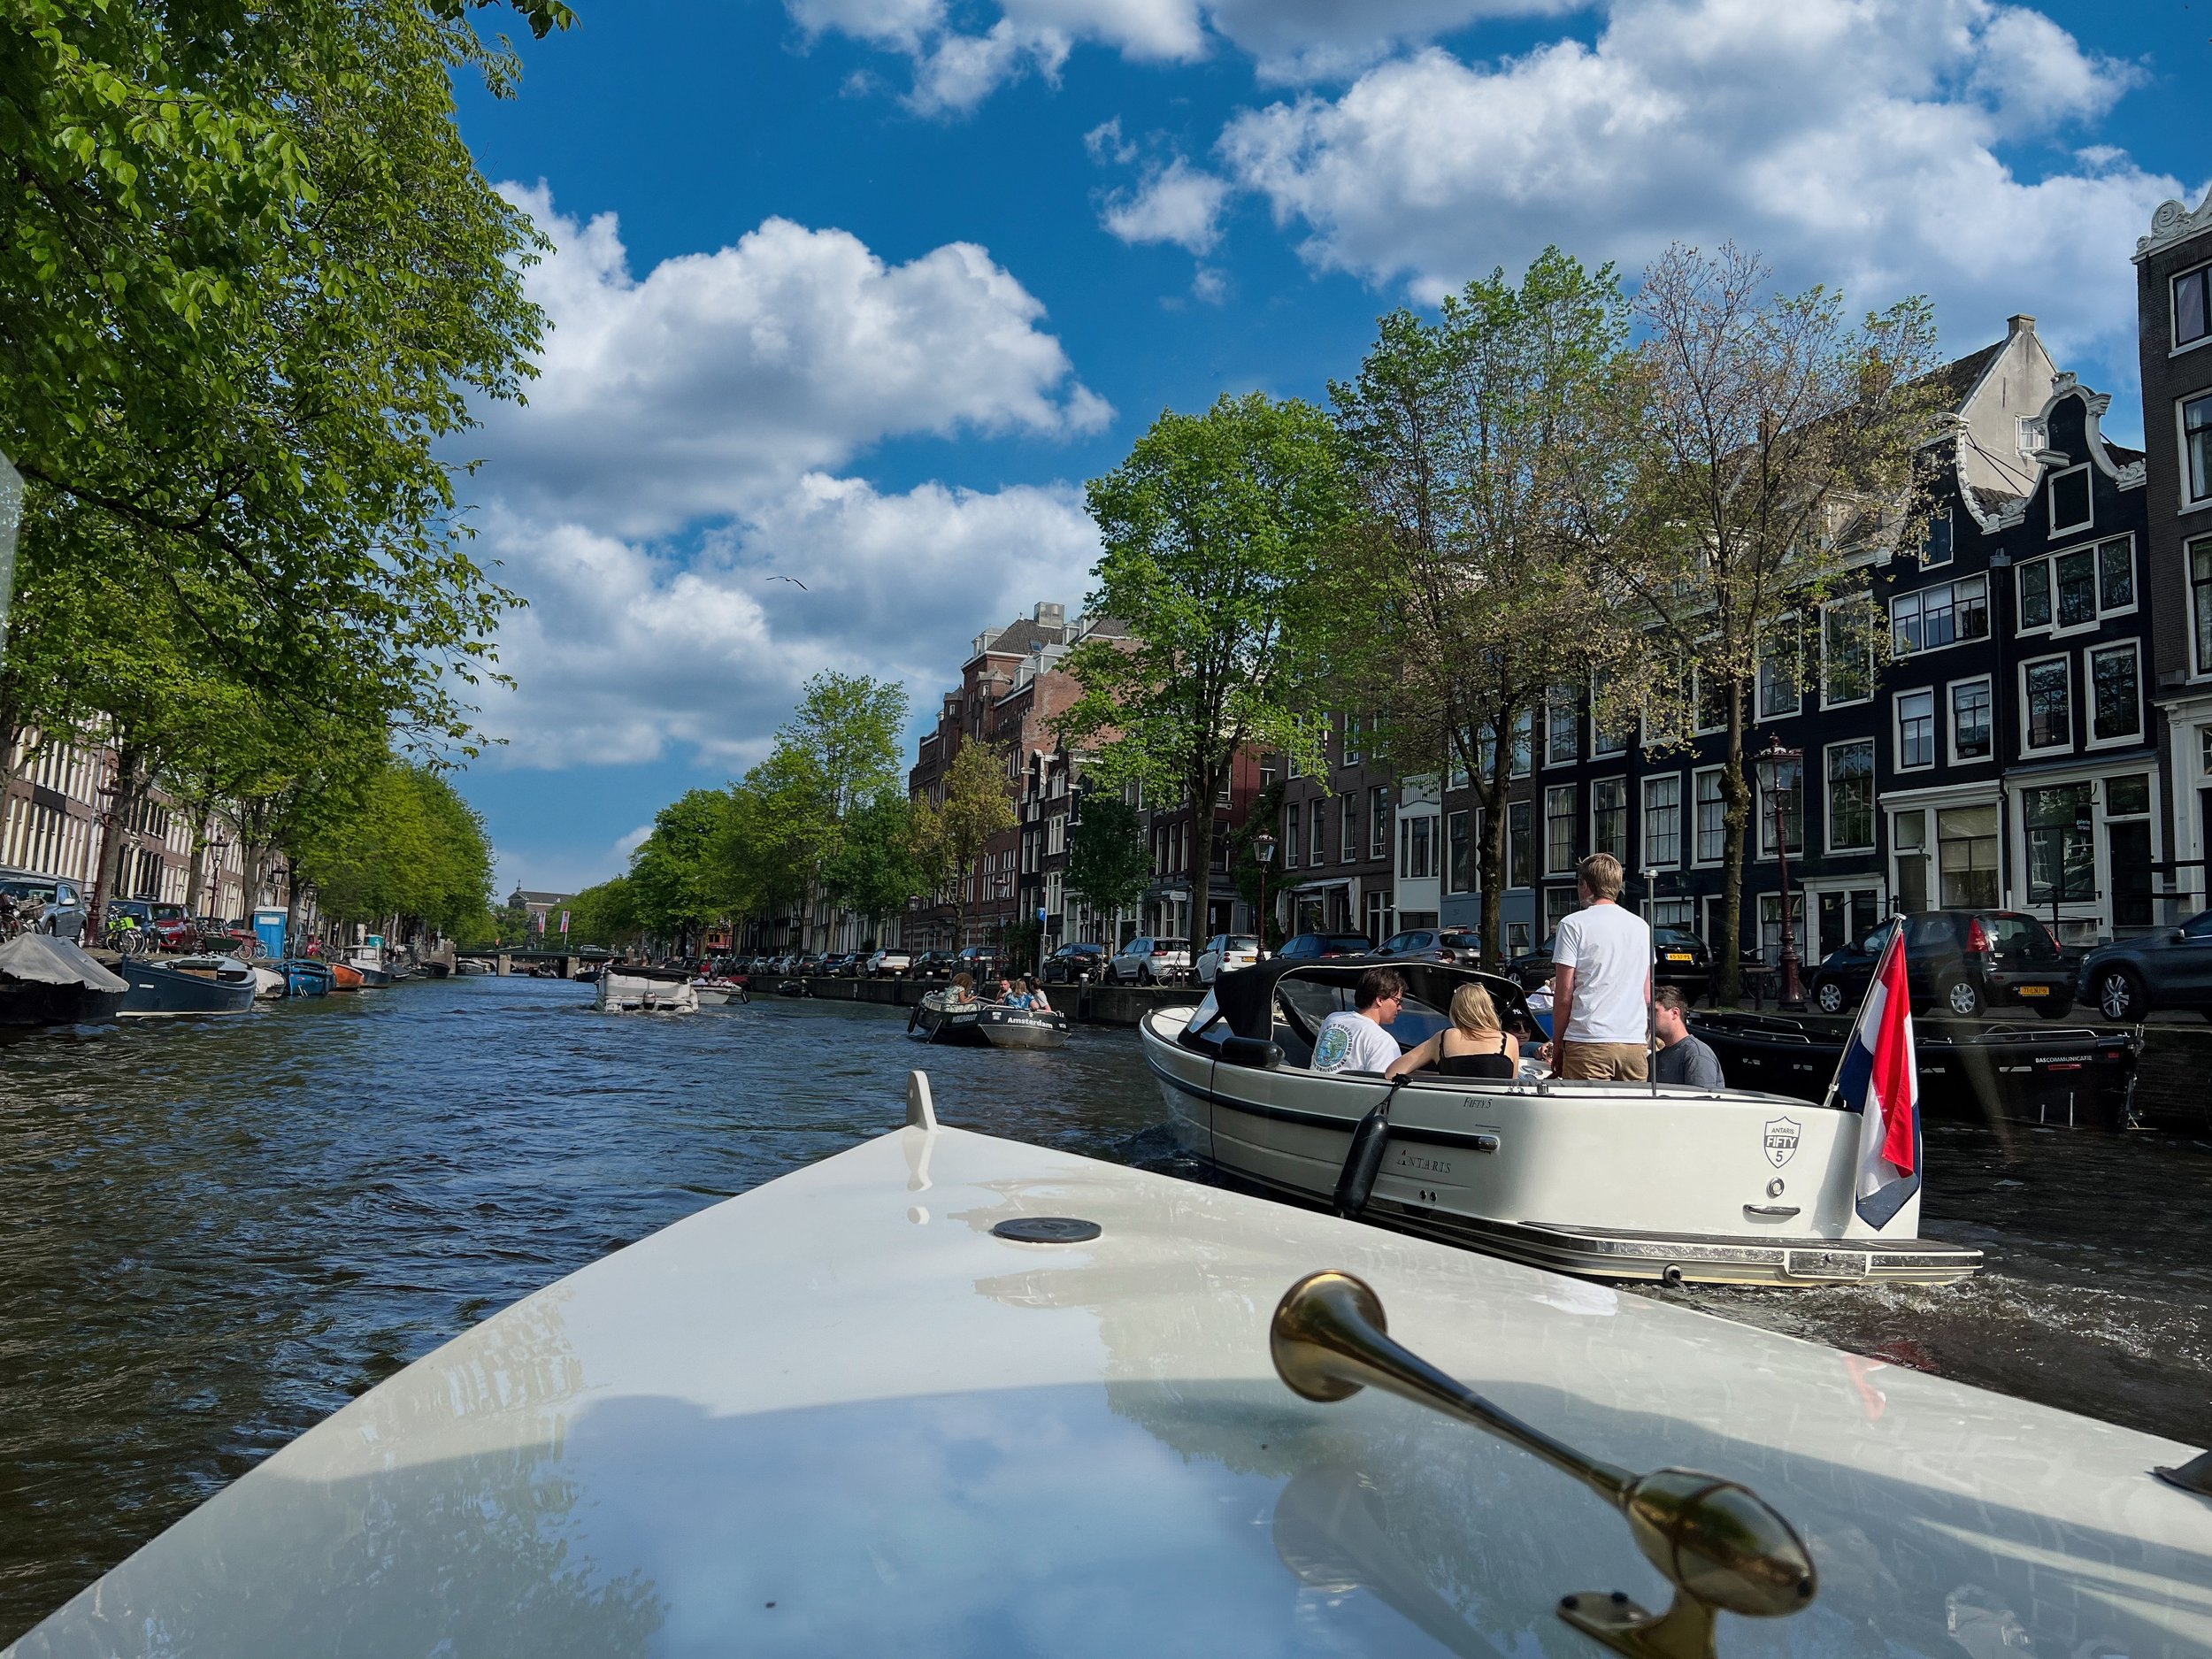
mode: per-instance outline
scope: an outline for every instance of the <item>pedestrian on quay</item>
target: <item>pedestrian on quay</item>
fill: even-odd
[[[1649,1076],[1652,937],[1648,924],[1617,903],[1624,876],[1618,859],[1601,852],[1582,859],[1577,867],[1582,908],[1561,918],[1554,946],[1553,1075],[1569,1080],[1647,1080]]]
[[[1661,1084],[1672,1084],[1717,1091],[1726,1087],[1722,1065],[1714,1049],[1689,1032],[1686,1025],[1687,1001],[1681,990],[1671,986],[1660,987],[1654,995],[1653,1021],[1659,1048],[1655,1059],[1655,1080]]]

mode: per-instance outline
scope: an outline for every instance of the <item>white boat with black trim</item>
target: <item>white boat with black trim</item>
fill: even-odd
[[[1525,1056],[1519,1079],[1493,1081],[1419,1074],[1391,1083],[1377,1073],[1315,1072],[1309,1064],[1320,1021],[1344,1007],[1368,964],[1277,961],[1224,975],[1198,1007],[1153,1010],[1140,1022],[1142,1046],[1185,1150],[1227,1174],[1295,1200],[1330,1203],[1363,1219],[1558,1270],[1602,1279],[1799,1286],[1848,1281],[1946,1283],[1979,1270],[1979,1250],[1919,1236],[1916,1189],[1878,1227],[1862,1216],[1855,1200],[1860,1118],[1856,1113],[1757,1091],[1555,1080]],[[1395,964],[1409,991],[1391,1034],[1409,1049],[1441,1026],[1453,990],[1471,981],[1489,991],[1509,1028],[1532,1044],[1540,1034],[1520,987],[1500,977],[1441,964]],[[1355,1164],[1355,1136],[1365,1122],[1364,1158]]]
[[[2205,1459],[2191,1447],[1595,1286],[1232,1192],[939,1125],[917,1073],[904,1126],[690,1217],[521,1301],[385,1380],[262,1463],[84,1590],[0,1656],[534,1655],[967,1655],[1494,1656],[1841,1659],[2022,1652],[2170,1659],[2212,1651]]]
[[[695,1013],[700,1005],[691,975],[684,970],[629,965],[610,965],[595,982],[595,1006],[600,1011],[610,1013]]]

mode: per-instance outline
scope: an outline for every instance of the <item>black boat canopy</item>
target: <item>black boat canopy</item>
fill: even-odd
[[[1391,967],[1403,978],[1411,995],[1441,1013],[1448,1012],[1453,994],[1463,985],[1479,985],[1489,993],[1509,1030],[1520,1021],[1530,1033],[1537,1029],[1522,987],[1513,980],[1476,969],[1429,962],[1379,962],[1361,959],[1310,961],[1276,959],[1218,974],[1212,987],[1221,1018],[1236,1036],[1268,1041],[1274,1035],[1274,1002],[1278,982],[1286,979],[1325,986],[1350,994],[1366,971],[1378,967]]]

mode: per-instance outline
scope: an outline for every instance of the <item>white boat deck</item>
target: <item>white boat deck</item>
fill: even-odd
[[[1821,1575],[1817,1601],[1794,1618],[1721,1621],[1724,1655],[1996,1654],[2007,1650],[2148,1658],[2212,1651],[2212,1505],[2150,1477],[2193,1449],[1564,1278],[1234,1194],[956,1131],[905,1128],[701,1213],[530,1297],[388,1380],[287,1448],[71,1602],[8,1655],[1209,1655],[1601,1653],[1553,1615],[1564,1593],[1620,1588],[1656,1607],[1667,1594],[1617,1514],[1525,1453],[1374,1390],[1328,1407],[1295,1399],[1270,1368],[1267,1322],[1283,1290],[1312,1268],[1349,1269],[1379,1292],[1394,1336],[1540,1427],[1631,1470],[1684,1464],[1745,1480],[1796,1525]],[[992,1235],[1002,1219],[1079,1217],[1103,1229],[1087,1244],[1021,1244]]]

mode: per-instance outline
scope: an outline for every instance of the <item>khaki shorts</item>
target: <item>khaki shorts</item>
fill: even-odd
[[[1610,1079],[1644,1081],[1648,1079],[1649,1051],[1643,1043],[1566,1041],[1560,1044],[1560,1076],[1568,1080],[1601,1080]]]

